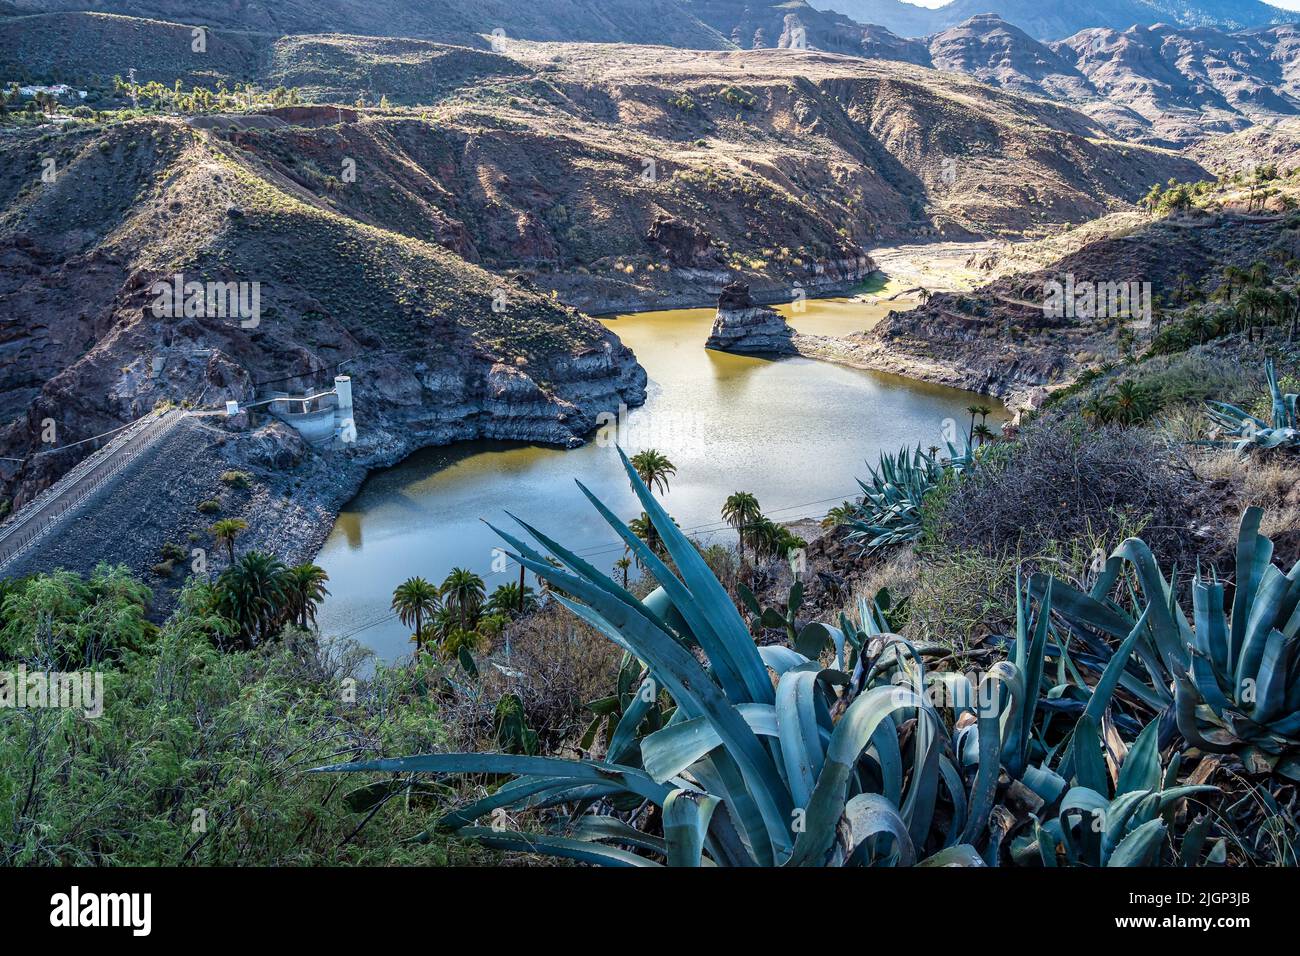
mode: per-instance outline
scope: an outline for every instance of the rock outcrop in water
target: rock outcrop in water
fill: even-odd
[[[719,296],[718,311],[705,348],[743,354],[795,354],[794,332],[779,313],[768,307],[755,304],[745,283],[737,281],[726,285]]]

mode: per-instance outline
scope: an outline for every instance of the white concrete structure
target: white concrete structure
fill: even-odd
[[[336,438],[346,443],[355,442],[356,432],[353,411],[351,380],[349,376],[336,376],[334,389],[312,395],[296,396],[281,392],[253,405],[264,405],[271,414],[293,427],[312,445],[323,445]]]

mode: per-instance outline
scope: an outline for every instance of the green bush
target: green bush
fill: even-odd
[[[303,769],[347,751],[378,755],[438,749],[445,737],[426,670],[377,668],[366,678],[361,672],[367,656],[352,644],[327,652],[307,633],[295,631],[261,652],[223,653],[214,646],[210,633],[222,625],[195,612],[191,593],[183,594],[181,610],[159,631],[144,622],[146,591],[119,569],[102,569],[86,581],[66,572],[27,579],[5,596],[3,646],[5,660],[40,667],[41,621],[49,619],[66,668],[85,667],[88,660],[103,660],[103,716],[94,719],[69,709],[28,709],[0,720],[0,865],[298,865],[386,863],[441,864],[483,859],[481,851],[450,847],[442,839],[410,844],[443,797],[440,787],[414,787],[408,803],[405,783],[384,780],[366,787],[334,787]],[[92,632],[117,653],[97,656],[85,640]],[[374,819],[361,828],[370,810],[382,803]]]

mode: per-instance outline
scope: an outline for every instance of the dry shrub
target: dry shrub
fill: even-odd
[[[950,648],[961,658],[991,635],[1009,633],[1014,624],[1016,567],[1019,559],[1015,555],[992,557],[973,551],[964,551],[927,558],[919,567],[911,596],[905,635],[916,642],[940,644]]]
[[[844,613],[852,620],[856,620],[859,600],[872,601],[882,590],[888,590],[895,600],[910,597],[915,587],[918,567],[914,550],[909,546],[892,553],[880,563],[875,565],[853,585],[850,597],[844,608]]]
[[[593,716],[583,705],[610,694],[614,687],[623,652],[559,604],[551,600],[536,612],[509,625],[509,657],[506,653],[506,634],[499,638],[489,657],[478,660],[480,678],[473,682],[460,673],[456,677],[457,690],[450,694],[446,703],[448,728],[459,747],[495,749],[493,720],[496,704],[505,693],[519,694],[528,726],[538,735],[541,753],[556,754],[565,744],[574,745]]]
[[[941,555],[943,551],[978,552],[995,558],[1019,552],[1027,556],[1057,552],[1083,539],[1109,540],[1138,530],[1163,562],[1194,563],[1200,543],[1193,528],[1205,503],[1194,475],[1153,434],[1137,429],[1091,429],[1079,420],[1041,424],[1026,430],[1018,441],[993,449],[972,472],[936,498],[927,549]]]
[[[1210,482],[1233,481],[1238,477],[1242,464],[1241,456],[1230,450],[1219,450],[1206,453],[1193,461],[1194,472],[1201,481]]]
[[[1230,526],[1229,530],[1234,530],[1241,511],[1250,506],[1263,508],[1261,533],[1275,540],[1288,538],[1300,531],[1300,464],[1293,457],[1275,452],[1266,452],[1244,457],[1234,455],[1235,468],[1224,476],[1231,482],[1235,505],[1223,516]]]

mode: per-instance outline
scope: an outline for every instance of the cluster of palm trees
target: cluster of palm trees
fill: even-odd
[[[1220,320],[1226,320],[1227,331],[1245,331],[1249,340],[1254,340],[1257,328],[1262,342],[1265,327],[1269,325],[1287,325],[1289,342],[1294,340],[1297,324],[1300,320],[1300,282],[1294,274],[1300,262],[1290,258],[1285,264],[1287,275],[1275,276],[1268,263],[1259,261],[1246,270],[1232,265],[1225,267],[1222,273],[1223,280],[1212,298],[1229,305],[1229,310]]]
[[[317,608],[330,593],[325,586],[329,576],[321,567],[309,562],[289,567],[273,554],[254,549],[236,558],[235,541],[248,526],[243,519],[227,518],[216,522],[209,529],[215,541],[226,549],[228,564],[218,577],[212,591],[213,609],[232,624],[235,630],[231,643],[246,649],[265,643],[290,624],[306,629],[315,625]]]
[[[290,624],[306,629],[315,624],[317,607],[329,593],[325,585],[329,575],[321,568],[310,562],[288,567],[272,553],[251,550],[234,560],[218,577],[215,586],[215,610],[237,629],[232,642],[245,649],[264,644]]]
[[[1160,410],[1161,404],[1157,396],[1149,389],[1132,380],[1120,382],[1112,392],[1093,397],[1083,404],[1080,414],[1094,425],[1114,425],[1129,427],[1144,423]]]
[[[1273,253],[1278,265],[1276,270],[1265,261],[1258,261],[1246,268],[1230,265],[1223,268],[1216,288],[1208,296],[1193,284],[1189,276],[1180,274],[1174,299],[1183,306],[1179,322],[1165,331],[1154,343],[1156,353],[1178,351],[1195,344],[1203,344],[1228,334],[1244,332],[1249,340],[1262,340],[1268,327],[1287,327],[1287,343],[1294,342],[1300,319],[1300,260],[1280,250]]]
[[[499,635],[513,618],[539,606],[535,591],[525,584],[512,582],[500,585],[488,596],[484,580],[472,571],[458,567],[452,569],[440,586],[418,576],[409,578],[394,590],[391,607],[403,625],[413,629],[412,639],[419,654],[425,651],[426,644],[434,646],[443,657],[455,658],[463,647],[473,650]]]
[[[721,510],[721,518],[738,534],[740,561],[744,565],[747,551],[752,553],[755,562],[786,557],[791,551],[804,547],[806,543],[780,524],[764,516],[756,496],[750,492],[736,491],[725,500]]]
[[[969,405],[965,410],[971,414],[971,420],[968,432],[968,444],[974,445],[983,443],[997,439],[998,435],[987,424],[987,418],[992,412],[991,408],[981,405]],[[975,422],[976,417],[980,418],[979,424]]]

